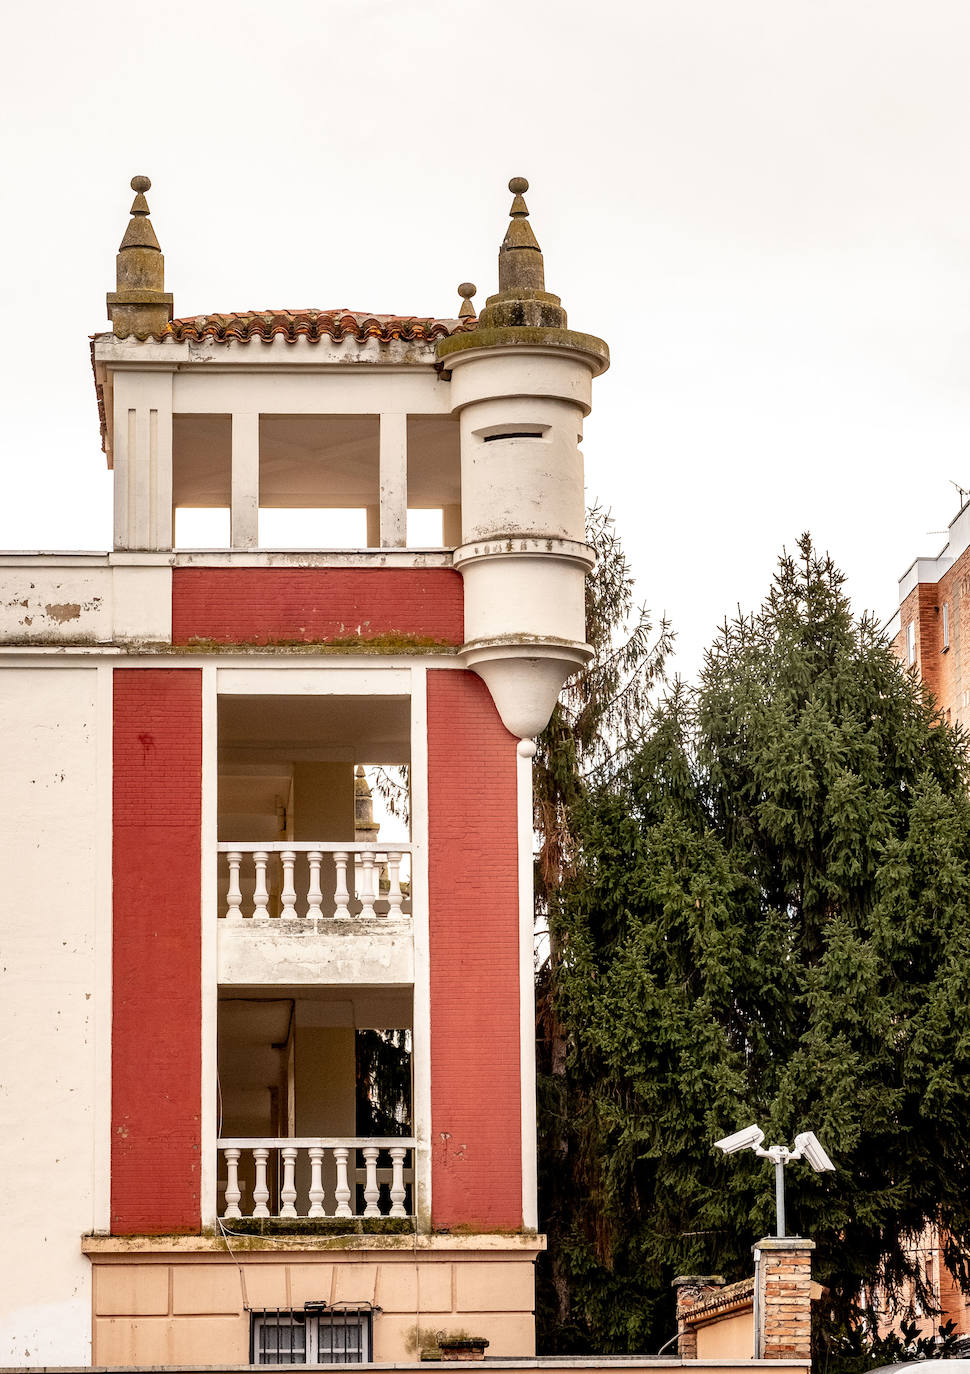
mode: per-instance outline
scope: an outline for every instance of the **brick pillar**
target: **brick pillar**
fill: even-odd
[[[753,1248],[755,1263],[755,1357],[764,1359],[811,1360],[811,1254],[815,1247],[812,1241],[795,1237],[761,1239]]]
[[[679,1359],[693,1360],[697,1359],[697,1344],[696,1327],[688,1324],[686,1319],[701,1299],[725,1284],[725,1279],[721,1276],[682,1275],[674,1278],[671,1285],[676,1293],[677,1347]]]

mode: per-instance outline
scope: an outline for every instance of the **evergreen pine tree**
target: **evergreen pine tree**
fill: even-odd
[[[789,1229],[816,1240],[815,1275],[829,1289],[832,1320],[849,1322],[863,1291],[892,1299],[907,1279],[923,1284],[912,1253],[927,1225],[939,1226],[951,1268],[963,1277],[970,1240],[970,820],[966,739],[945,725],[913,677],[902,671],[872,620],[853,618],[838,570],[803,538],[798,558],[783,557],[769,596],[759,613],[726,623],[708,652],[697,691],[675,687],[622,769],[588,788],[577,786],[568,818],[574,851],[548,915],[556,956],[549,993],[565,1046],[558,1084],[542,1093],[544,1218],[558,1262],[544,1293],[544,1350],[655,1351],[674,1332],[670,1278],[677,1272],[721,1272],[733,1280],[751,1273],[751,1244],[773,1229],[772,1171],[751,1153],[725,1158],[711,1148],[715,1138],[755,1121],[780,1144],[804,1128],[816,1131],[838,1168],[822,1177],[797,1164],[787,1171]]]

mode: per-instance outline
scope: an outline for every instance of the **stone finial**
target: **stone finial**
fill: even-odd
[[[529,212],[524,197],[530,183],[523,177],[512,177],[508,184],[513,196],[509,223],[498,257],[499,288],[497,294],[488,298],[479,320],[483,328],[538,327],[562,329],[566,327],[566,316],[559,297],[545,291],[543,255],[529,221]]]
[[[467,281],[459,284],[457,291],[462,300],[462,304],[459,311],[459,319],[474,318],[476,313],[471,301],[477,291],[476,285]]]
[[[120,245],[116,261],[116,291],[107,293],[107,309],[115,335],[122,338],[132,335],[140,339],[162,332],[172,317],[172,295],[164,291],[164,259],[149,216],[149,208],[145,193],[152,187],[148,176],[133,176],[130,185],[135,194],[130,211],[131,217]]]
[[[372,791],[367,780],[363,765],[358,764],[355,770],[354,787],[355,817],[354,821],[355,831],[355,843],[368,843],[376,840],[380,827],[379,822],[374,820]]]
[[[542,253],[528,219],[529,213],[523,194],[529,189],[528,179],[513,176],[508,185],[514,197],[510,212],[510,222],[499,255],[499,294],[522,287],[544,292],[544,266]]]

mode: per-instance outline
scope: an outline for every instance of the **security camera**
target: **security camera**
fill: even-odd
[[[815,1172],[833,1171],[835,1166],[812,1131],[799,1134],[795,1138],[795,1151],[806,1159]]]
[[[764,1139],[764,1133],[757,1125],[753,1125],[715,1142],[715,1147],[723,1150],[725,1154],[730,1154],[747,1148],[756,1149]]]

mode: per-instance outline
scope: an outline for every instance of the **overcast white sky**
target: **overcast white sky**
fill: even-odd
[[[689,676],[724,612],[761,601],[779,550],[807,527],[845,569],[856,606],[892,613],[898,576],[917,554],[936,553],[958,502],[949,478],[970,487],[970,7],[965,0],[325,0],[56,3],[13,6],[5,18],[6,66],[0,99],[4,177],[0,548],[104,548],[110,543],[110,481],[101,455],[86,336],[102,328],[134,172],[152,176],[150,201],[177,315],[254,307],[345,306],[381,313],[455,314],[460,279],[493,291],[513,173],[529,177],[532,222],[545,253],[548,288],[562,295],[573,327],[606,337],[614,354],[586,428],[587,491],[613,507],[645,601],[672,617],[681,645],[677,666]]]

